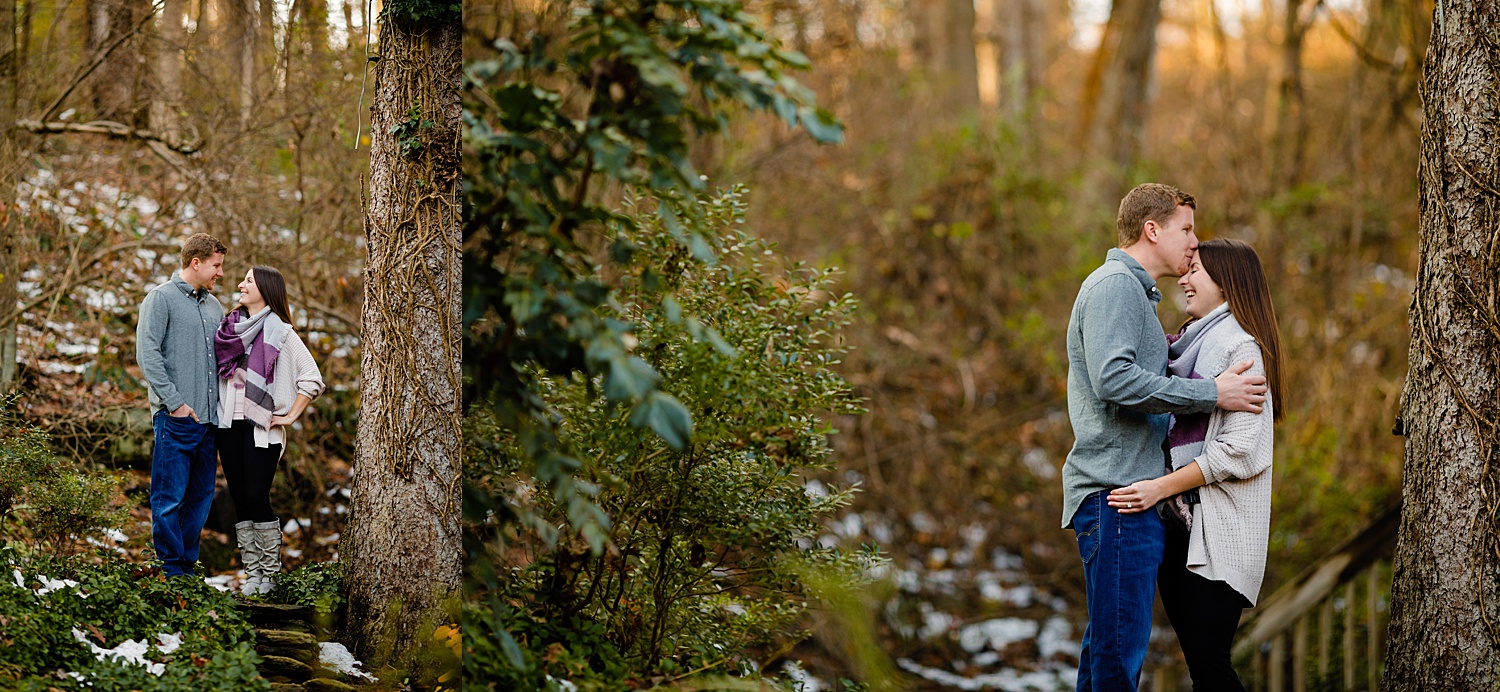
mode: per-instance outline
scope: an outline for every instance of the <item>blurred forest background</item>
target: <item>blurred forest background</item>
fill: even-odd
[[[273,496],[289,524],[289,565],[331,557],[344,521],[357,406],[358,334],[363,281],[362,181],[368,168],[368,116],[374,76],[364,85],[369,10],[363,2],[198,0],[52,0],[15,3],[15,34],[19,68],[3,87],[6,119],[20,124],[4,133],[13,156],[0,161],[17,203],[7,209],[5,230],[18,274],[19,320],[1,325],[14,337],[21,415],[46,430],[64,460],[119,472],[134,515],[123,549],[135,551],[150,545],[149,512],[145,506],[152,432],[143,380],[135,363],[135,317],[145,292],[177,272],[180,244],[191,233],[208,232],[228,245],[224,275],[212,292],[227,307],[234,305],[236,285],[254,263],[277,267],[286,277],[294,324],[314,354],[330,387],[295,430]],[[208,524],[223,540],[205,540],[203,560],[213,570],[231,569],[233,516],[222,502]]]
[[[826,290],[858,298],[840,370],[869,412],[835,419],[834,469],[808,488],[859,483],[861,490],[819,541],[829,545],[879,544],[896,588],[879,606],[884,648],[929,680],[1009,666],[1064,679],[1083,625],[1083,577],[1071,532],[1060,529],[1060,468],[1071,441],[1064,400],[1064,324],[1078,285],[1114,243],[1113,210],[1122,191],[1146,179],[1170,183],[1197,195],[1200,237],[1238,237],[1257,247],[1268,271],[1289,359],[1284,422],[1279,426],[1268,594],[1400,498],[1401,443],[1392,433],[1406,364],[1407,312],[1416,261],[1418,81],[1433,9],[1429,0],[752,0],[746,6],[781,43],[812,60],[800,78],[846,126],[843,145],[826,147],[765,117],[733,119],[728,137],[699,142],[692,161],[716,189],[746,183],[745,226],[816,269],[839,268]],[[144,292],[176,270],[179,240],[204,230],[231,246],[217,296],[226,303],[249,264],[272,264],[287,275],[295,319],[331,386],[306,419],[276,485],[276,502],[309,525],[288,540],[304,559],[336,553],[353,444],[363,248],[361,189],[369,6],[349,0],[53,0],[18,4],[19,71],[1,89],[0,120],[23,122],[4,136],[18,156],[0,159],[19,203],[5,212],[16,265],[19,319],[0,328],[14,330],[23,415],[44,426],[67,459],[136,472],[125,491],[143,503],[150,428],[134,352],[135,311]],[[791,654],[825,679],[849,669],[843,631],[814,617],[814,638]],[[1023,633],[983,630],[998,655],[956,665],[966,625],[1004,620]],[[1180,325],[1179,291],[1164,285],[1163,329]],[[149,545],[149,532],[138,524],[133,547]],[[1157,656],[1175,651],[1168,632]]]
[[[1402,440],[1392,435],[1406,366],[1407,316],[1417,252],[1417,149],[1422,115],[1417,90],[1433,9],[1428,1],[1131,0],[1061,3],[1030,0],[919,0],[900,2],[783,0],[751,5],[784,43],[808,55],[814,68],[802,78],[847,127],[844,145],[824,148],[768,119],[740,119],[726,143],[701,149],[696,163],[717,182],[749,184],[749,227],[778,242],[789,256],[844,270],[836,289],[854,292],[862,306],[845,334],[852,349],[842,369],[870,412],[837,421],[835,481],[862,483],[849,515],[831,528],[840,542],[877,542],[890,553],[902,592],[887,611],[893,630],[910,629],[891,650],[933,668],[949,668],[960,652],[921,644],[923,637],[999,614],[1047,612],[1052,596],[1065,601],[1074,641],[1082,629],[1083,575],[1071,532],[1060,529],[1060,469],[1072,438],[1066,415],[1064,329],[1077,286],[1114,243],[1114,209],[1122,192],[1140,181],[1167,181],[1197,195],[1199,236],[1239,238],[1257,247],[1268,272],[1288,358],[1286,418],[1277,428],[1272,536],[1264,598],[1400,498]],[[1163,284],[1162,326],[1174,332],[1183,320],[1180,289]]]

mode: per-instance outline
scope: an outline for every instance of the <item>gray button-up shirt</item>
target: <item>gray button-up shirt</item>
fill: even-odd
[[[177,273],[171,280],[150,290],[141,305],[137,330],[137,361],[148,384],[148,395],[153,414],[159,410],[173,411],[185,403],[191,407],[202,424],[217,425],[217,371],[213,345],[213,336],[224,315],[224,308],[207,289],[195,289]]]
[[[1121,487],[1162,475],[1165,466],[1163,444],[1169,425],[1169,413],[1212,412],[1218,394],[1214,380],[1167,377],[1168,345],[1155,309],[1162,297],[1152,276],[1133,258],[1119,248],[1108,250],[1106,261],[1083,282],[1071,313],[1067,334],[1069,416],[1076,440],[1063,466],[1064,509],[1061,526],[1068,528],[1081,502],[1093,492]]]

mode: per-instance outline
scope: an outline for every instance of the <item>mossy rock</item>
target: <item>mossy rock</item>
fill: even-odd
[[[292,683],[286,683],[274,682],[270,684],[272,692],[304,692],[305,688],[303,685]]]
[[[257,629],[278,630],[292,630],[302,632],[310,631],[313,609],[308,606],[266,603],[248,600],[239,600],[239,606],[248,612],[250,621]]]
[[[307,692],[351,692],[358,689],[348,684],[334,679],[326,678],[313,678],[305,683],[302,687]]]
[[[289,657],[272,655],[262,656],[262,662],[258,668],[264,677],[271,681],[290,682],[302,683],[312,677],[313,668],[306,663]]]
[[[257,646],[272,646],[297,649],[308,649],[315,652],[319,650],[318,641],[313,635],[303,632],[290,630],[258,629],[256,632]]]

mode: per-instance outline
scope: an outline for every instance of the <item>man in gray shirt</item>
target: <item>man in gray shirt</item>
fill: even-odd
[[[1242,375],[1251,362],[1237,363],[1213,381],[1167,377],[1168,345],[1155,309],[1162,296],[1155,283],[1160,277],[1184,275],[1198,244],[1194,229],[1194,197],[1168,185],[1149,183],[1135,187],[1122,200],[1117,218],[1119,247],[1108,251],[1105,262],[1084,281],[1075,302],[1067,331],[1069,415],[1076,439],[1063,468],[1064,511],[1061,526],[1074,529],[1085,568],[1089,624],[1083,636],[1077,690],[1136,690],[1149,639],[1157,572],[1162,559],[1165,535],[1161,520],[1155,512],[1122,514],[1106,504],[1109,490],[1162,475],[1165,464],[1163,446],[1172,413],[1209,412],[1215,408],[1259,412],[1264,399],[1264,377]]]
[[[180,270],[172,279],[150,290],[141,305],[137,330],[137,361],[148,384],[148,395],[153,414],[154,439],[150,496],[153,544],[166,576],[192,575],[198,558],[200,533],[207,518],[214,495],[217,461],[212,430],[217,424],[217,372],[212,339],[224,315],[223,307],[210,292],[215,281],[223,276],[224,245],[212,237],[201,233],[191,236],[182,246]]]

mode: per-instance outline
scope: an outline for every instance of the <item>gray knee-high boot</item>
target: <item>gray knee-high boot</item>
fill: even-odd
[[[252,594],[259,593],[260,586],[261,556],[257,546],[256,535],[253,528],[253,522],[247,520],[236,523],[234,528],[241,561],[246,577],[240,588],[241,592],[245,594]]]
[[[281,556],[282,534],[279,519],[267,522],[258,522],[253,524],[254,540],[259,559],[259,576],[261,580],[260,593],[268,593],[275,588],[275,580],[281,569]]]

